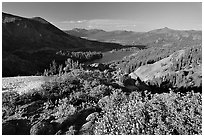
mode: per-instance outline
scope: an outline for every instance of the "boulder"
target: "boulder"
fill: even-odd
[[[91,114],[95,112],[99,112],[98,113],[102,111],[102,109],[98,107],[92,107],[79,111],[77,115],[78,119],[81,119],[86,120],[87,117]]]
[[[84,132],[88,130],[91,130],[93,128],[94,124],[94,122],[90,121],[89,121],[84,124],[82,126],[79,132]]]
[[[54,134],[56,135],[62,135],[63,134],[62,130],[58,130],[60,131],[56,131],[58,132]]]
[[[82,125],[86,123],[87,121],[87,120],[91,120],[94,119],[94,115],[97,115],[92,113],[96,112],[100,113],[102,109],[98,107],[91,107],[86,109],[81,110],[78,112],[70,116],[68,116],[65,118],[58,119],[52,122],[58,123],[57,124],[59,125],[55,128],[57,129],[59,133],[57,134],[71,134],[76,133],[81,129]],[[74,130],[73,132],[68,129],[71,127],[74,126]],[[93,115],[90,116],[89,115],[91,114],[92,114]],[[90,117],[88,119],[87,118],[88,116]]]
[[[53,125],[46,121],[39,121],[39,122],[31,127],[30,132],[31,135],[51,135],[55,134],[55,128],[54,130]]]
[[[28,104],[26,104],[20,107],[19,110],[21,113],[22,117],[27,116],[33,115],[37,113],[41,108],[42,111],[43,104],[44,102],[40,100],[39,101],[35,101]]]
[[[125,74],[120,77],[120,82],[125,86],[134,86],[136,81],[137,80],[130,78],[132,77],[127,74]]]
[[[91,113],[91,114],[87,116],[86,121],[94,121],[98,115],[98,112],[93,112],[95,113]]]
[[[60,132],[60,134],[65,132],[66,131],[67,131],[70,126],[74,125],[75,122],[77,118],[77,115],[73,114],[75,115],[68,116],[63,118],[60,118],[56,120],[51,121],[51,123],[55,124],[52,126],[54,126],[56,130],[60,130],[57,132]]]

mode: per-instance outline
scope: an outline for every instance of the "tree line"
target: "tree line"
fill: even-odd
[[[68,58],[70,58],[74,60],[76,60],[80,62],[92,61],[96,59],[99,59],[103,57],[103,54],[100,52],[94,52],[96,51],[90,52],[92,51],[84,52],[79,52],[81,51],[77,52],[73,52],[64,50],[60,50],[60,51],[56,53],[56,54],[60,55],[65,56]]]

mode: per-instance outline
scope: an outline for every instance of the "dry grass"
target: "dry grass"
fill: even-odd
[[[37,89],[41,88],[41,86],[44,82],[49,80],[50,79],[49,77],[39,76],[24,76],[20,77],[12,77],[2,78],[2,92],[12,91],[16,91],[21,94],[27,92],[28,92],[33,89]]]

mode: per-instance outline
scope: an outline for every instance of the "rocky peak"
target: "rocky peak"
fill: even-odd
[[[32,20],[39,21],[41,23],[45,24],[49,24],[49,22],[44,19],[40,17],[35,17],[31,18]]]

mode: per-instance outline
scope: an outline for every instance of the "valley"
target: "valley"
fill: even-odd
[[[48,20],[38,17],[26,18],[2,12],[2,17],[2,132],[3,135],[202,135],[202,31],[192,30],[176,30],[165,27],[146,32],[140,32],[120,30],[114,31],[107,31],[99,29],[83,29],[75,28],[71,30],[63,31],[52,24]]]
[[[44,69],[48,68],[50,63],[54,60],[58,61],[61,65],[66,59],[66,58],[56,54],[59,50],[80,51],[108,51],[114,49],[123,48],[118,44],[108,43],[104,43],[96,41],[92,41],[83,39],[73,36],[67,34],[62,31],[50,23],[39,17],[37,18],[25,18],[5,13],[2,13],[2,25],[3,37],[2,35],[3,40],[2,47],[3,51],[2,55],[3,73],[3,77],[22,75],[35,75],[38,71],[42,73]]]

